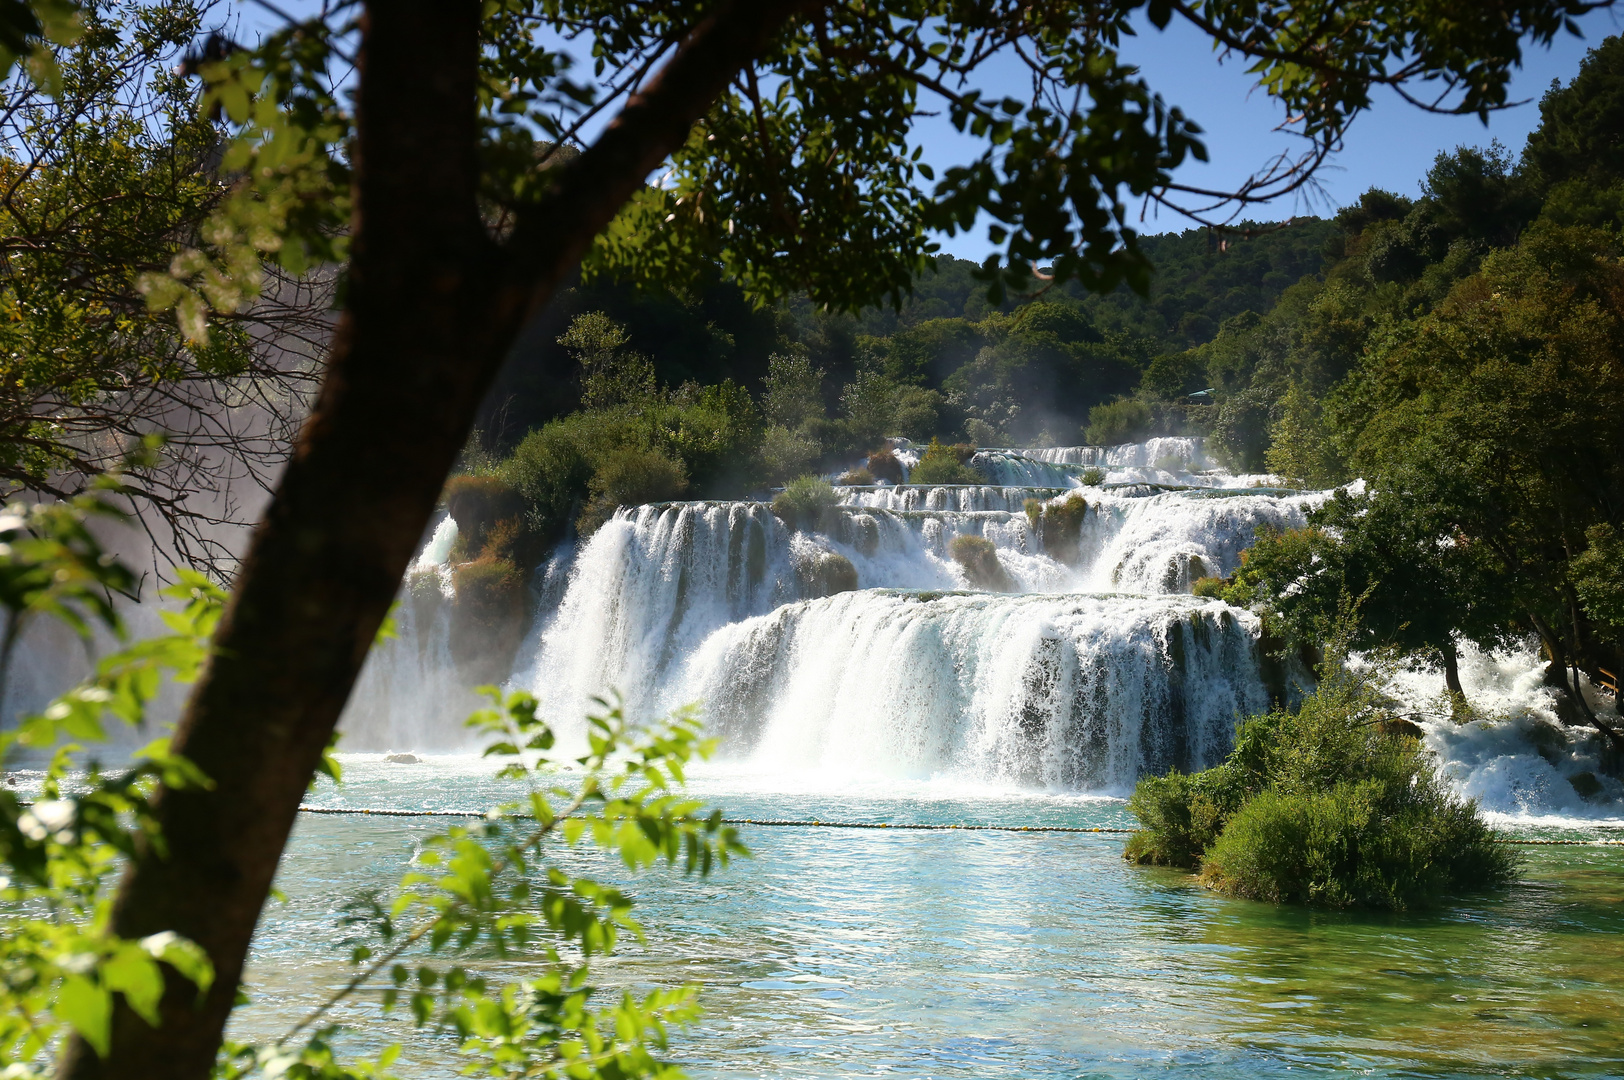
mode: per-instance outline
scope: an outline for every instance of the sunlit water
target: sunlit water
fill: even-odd
[[[1624,1074],[1624,848],[1528,847],[1526,880],[1504,893],[1453,901],[1427,915],[1329,914],[1226,899],[1200,889],[1185,874],[1126,865],[1119,835],[859,831],[742,827],[755,856],[701,882],[662,870],[631,879],[649,943],[630,943],[598,970],[607,990],[699,983],[707,1018],[678,1035],[671,1053],[694,1077],[953,1076],[973,1077],[1602,1076]],[[447,821],[302,816],[278,883],[290,899],[267,914],[247,981],[256,1004],[240,1017],[237,1034],[270,1035],[301,1015],[347,975],[338,905],[365,887],[389,887],[406,868],[420,839]],[[1130,822],[1120,801],[919,783],[864,786],[812,776],[764,778],[716,770],[695,780],[693,790],[734,817],[836,820],[1124,826]],[[461,756],[399,766],[357,756],[342,789],[313,793],[312,804],[470,810],[502,799],[485,763]],[[449,1036],[419,1036],[364,1002],[339,1014],[357,1027],[356,1047],[403,1040],[403,1076],[450,1076],[457,1061]],[[1524,835],[1602,836],[1612,821],[1562,830],[1513,824]],[[574,856],[572,870],[625,880],[609,858]],[[524,963],[481,965],[520,977]]]

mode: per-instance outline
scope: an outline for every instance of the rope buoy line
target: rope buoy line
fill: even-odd
[[[784,827],[921,831],[984,831],[1050,833],[1132,833],[1135,829],[1102,827],[1038,826],[849,822],[785,819],[722,818],[724,824]],[[464,818],[483,818],[485,813],[472,811],[397,810],[300,806],[300,813],[415,818],[449,817]],[[521,819],[529,819],[530,815],[506,815]]]
[[[722,818],[724,824],[781,827],[915,831],[975,831],[1031,833],[1112,834],[1130,834],[1139,830],[1114,827],[1035,826],[960,824],[848,822],[790,819]],[[472,811],[399,810],[331,807],[301,807],[299,812],[322,815],[347,815],[408,818],[433,818],[437,817],[482,818],[484,813]],[[1498,843],[1523,846],[1624,846],[1624,840],[1588,839],[1500,839]],[[526,820],[530,815],[509,815]]]

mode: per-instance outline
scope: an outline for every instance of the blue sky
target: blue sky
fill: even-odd
[[[1388,91],[1378,91],[1374,107],[1353,124],[1342,153],[1327,163],[1319,175],[1323,195],[1310,199],[1295,197],[1250,209],[1249,216],[1257,220],[1276,220],[1307,214],[1326,216],[1373,186],[1413,197],[1437,154],[1460,145],[1486,145],[1496,137],[1516,156],[1539,119],[1537,103],[1553,79],[1571,80],[1588,48],[1624,29],[1624,14],[1602,9],[1580,18],[1583,40],[1561,32],[1549,48],[1528,47],[1512,84],[1512,98],[1526,103],[1492,115],[1486,127],[1476,116],[1442,116],[1419,111]],[[1150,86],[1204,127],[1210,162],[1190,162],[1177,173],[1181,182],[1228,191],[1296,141],[1274,132],[1284,112],[1255,86],[1241,61],[1220,64],[1209,40],[1176,17],[1163,32],[1144,23],[1141,35],[1125,44],[1124,59],[1140,66]],[[938,169],[961,162],[981,148],[939,118],[922,122],[919,130],[926,142],[925,159]],[[939,238],[945,252],[979,261],[992,249],[982,228],[968,234]],[[1150,234],[1191,228],[1190,221],[1165,211],[1142,222],[1141,232]],[[261,8],[240,3],[245,38],[272,22]],[[313,0],[289,0],[289,7],[301,14],[317,6]],[[1011,91],[1021,95],[1025,87],[1011,65]],[[591,138],[603,120],[584,133]]]
[[[1624,15],[1605,10],[1591,13],[1578,21],[1586,36],[1582,40],[1563,33],[1547,48],[1529,47],[1512,85],[1512,100],[1528,99],[1526,104],[1491,115],[1487,128],[1476,116],[1436,116],[1411,107],[1389,91],[1380,92],[1372,109],[1353,124],[1344,150],[1320,173],[1325,199],[1287,199],[1249,211],[1256,220],[1277,220],[1302,214],[1327,215],[1373,186],[1413,197],[1437,153],[1462,145],[1485,145],[1496,137],[1516,156],[1539,120],[1538,101],[1553,79],[1571,80],[1588,48],[1624,29]],[[1273,132],[1284,112],[1255,86],[1239,61],[1219,65],[1208,40],[1176,18],[1163,33],[1148,27],[1124,49],[1124,59],[1139,65],[1150,85],[1205,128],[1210,163],[1193,162],[1177,173],[1181,182],[1228,190],[1295,141]],[[982,231],[941,239],[945,251],[978,261],[992,249]],[[927,156],[942,165],[952,162],[957,136],[944,123],[939,141],[927,148]],[[1141,229],[1146,234],[1190,228],[1190,222],[1164,211],[1159,219],[1148,217]]]

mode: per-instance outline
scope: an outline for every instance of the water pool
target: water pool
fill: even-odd
[[[1109,835],[851,831],[744,827],[755,856],[703,882],[660,871],[632,879],[649,943],[630,943],[597,970],[605,988],[700,983],[706,1019],[678,1035],[672,1053],[695,1078],[979,1077],[1595,1076],[1624,1075],[1624,847],[1530,847],[1525,881],[1505,893],[1456,902],[1424,915],[1336,914],[1274,907],[1210,895],[1180,873],[1131,867],[1120,858],[1121,838]],[[364,887],[389,887],[406,868],[416,841],[445,821],[302,816],[278,881],[290,899],[267,913],[246,979],[255,1004],[236,1019],[236,1035],[270,1035],[304,1013],[347,974],[337,907]],[[1127,823],[1120,801],[997,792],[922,783],[873,787],[776,782],[717,772],[699,777],[692,788],[731,816],[1117,826]],[[317,791],[311,803],[402,808],[476,808],[502,797],[480,761],[450,757],[412,766],[353,760],[343,789]],[[343,1013],[362,1045],[403,1040],[401,1075],[451,1076],[457,1056],[449,1038],[412,1035],[407,1024],[359,1001]],[[583,869],[617,879],[617,863],[582,856]]]

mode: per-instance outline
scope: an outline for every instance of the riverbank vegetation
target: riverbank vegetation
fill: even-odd
[[[73,95],[72,49],[138,47],[156,97],[89,95],[52,137],[7,139],[11,329],[9,359],[22,488],[44,476],[91,475],[128,440],[172,423],[177,388],[206,387],[204,417],[236,416],[259,311],[285,293],[319,296],[320,393],[249,401],[303,422],[297,454],[274,431],[275,497],[232,581],[191,640],[196,684],[177,725],[170,768],[124,780],[89,871],[126,864],[116,893],[81,875],[78,908],[51,912],[53,878],[18,902],[59,919],[72,952],[18,959],[1,1066],[27,1076],[60,1048],[56,1076],[379,1075],[389,1063],[337,1064],[327,1027],[296,1026],[280,1044],[245,1053],[222,1040],[291,827],[459,452],[468,468],[464,582],[485,594],[574,521],[585,531],[622,503],[783,482],[896,434],[958,442],[1070,442],[1101,406],[1101,431],[1191,426],[1238,460],[1269,441],[1273,401],[1245,342],[1290,305],[1292,274],[1335,275],[1290,230],[1246,242],[1287,247],[1272,270],[1213,235],[1167,241],[1191,266],[1159,294],[1128,203],[1181,198],[1172,171],[1207,152],[1198,128],[1117,53],[1141,4],[1056,6],[1040,21],[1023,5],[666,4],[654,16],[617,4],[323,5],[280,20],[249,49],[189,21],[100,25],[121,3],[25,0],[0,6],[0,60],[12,119]],[[355,957],[361,986],[376,987],[400,943],[542,952],[542,978],[493,998],[457,968],[391,966],[381,997],[462,1034],[476,1070],[604,1076],[670,1075],[655,1057],[665,1026],[629,1004],[593,1020],[588,975],[557,943],[587,951],[624,924],[623,896],[538,863],[534,846],[561,818],[541,794],[527,805],[537,819],[486,848],[469,832],[417,856],[439,879],[416,878],[377,926],[389,949]],[[1580,0],[1539,0],[1460,19],[1385,3],[1354,12],[1288,0],[1266,11],[1151,5],[1150,22],[1186,26],[1240,53],[1307,142],[1305,156],[1246,187],[1247,200],[1296,191],[1383,85],[1443,91],[1433,108],[1470,114],[1501,108],[1524,42],[1548,43]],[[663,790],[687,758],[692,731],[669,731],[609,765],[620,731],[608,717],[596,722],[564,837],[617,850],[632,867],[683,856],[705,865],[728,834]],[[1430,304],[1477,256],[1401,210],[1383,267],[1422,266],[1417,303]],[[6,795],[3,832],[19,874],[86,836],[76,807],[23,808]],[[966,229],[991,212],[993,255],[974,269],[933,259],[933,233]],[[126,700],[100,686],[39,725],[55,744]],[[501,753],[515,770],[554,739],[508,698]],[[1028,101],[1001,97],[989,41],[1029,51],[1036,76]],[[917,122],[944,112],[968,141],[938,182]],[[931,311],[920,276],[932,268],[985,296]],[[144,208],[156,215],[127,234],[97,236],[94,226]],[[1554,187],[1551,202],[1582,216],[1610,204]],[[547,46],[563,35],[591,49],[593,73]],[[1185,311],[1233,270],[1250,281]],[[888,299],[899,322],[866,325],[862,311]],[[505,363],[540,346],[571,363]],[[1213,381],[1216,406],[1174,395]],[[823,564],[827,589],[852,583],[843,566]],[[28,147],[69,155],[54,175]],[[1157,299],[1153,319],[1120,285]],[[409,931],[393,920],[415,908],[425,920]],[[1101,292],[1132,319],[1081,298]],[[51,198],[88,177],[87,197]],[[493,865],[530,870],[498,883]]]
[[[1128,860],[1195,870],[1204,884],[1228,895],[1271,902],[1405,910],[1436,905],[1455,892],[1501,887],[1515,878],[1517,862],[1471,804],[1448,791],[1410,725],[1392,713],[1371,674],[1352,670],[1339,658],[1327,662],[1320,685],[1295,709],[1279,707],[1238,725],[1234,748],[1222,764],[1194,774],[1173,773],[1141,780],[1127,805],[1141,823],[1124,850]]]

